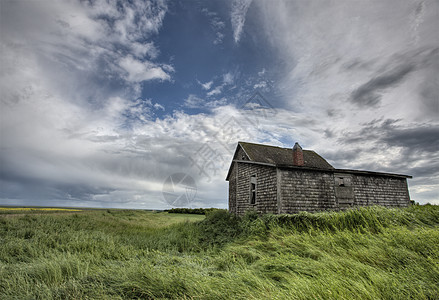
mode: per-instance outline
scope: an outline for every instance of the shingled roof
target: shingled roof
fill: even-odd
[[[249,157],[250,160],[256,162],[273,164],[278,165],[284,165],[286,166],[293,165],[293,150],[289,148],[284,148],[273,146],[243,142],[238,143]],[[315,152],[311,150],[303,150],[304,162],[304,167],[308,168],[327,169],[333,169],[335,168],[331,165],[323,158]]]

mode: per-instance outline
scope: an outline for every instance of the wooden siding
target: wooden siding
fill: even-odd
[[[277,203],[276,194],[277,190],[276,183],[276,167],[263,166],[254,164],[237,163],[236,186],[236,208],[235,212],[238,214],[243,214],[250,209],[257,211],[259,213],[277,213]],[[257,184],[256,203],[255,205],[250,204],[250,178],[252,175],[256,175]]]
[[[334,177],[332,173],[328,172],[296,170],[281,170],[281,193],[281,204],[280,213],[296,213],[300,211],[304,211],[313,212],[327,210],[333,210],[338,208],[336,201],[334,190]]]
[[[229,181],[229,211],[241,215],[248,210],[254,210],[261,214],[266,213],[296,213],[302,211],[314,212],[330,210],[342,210],[354,207],[377,205],[389,207],[403,207],[411,205],[406,178],[344,172],[343,173],[321,170],[295,169],[245,162],[234,162],[231,167]],[[257,196],[256,204],[250,204],[250,176],[257,176]]]
[[[236,194],[236,167],[237,163],[233,163],[231,167],[232,169],[230,174],[229,183],[229,211],[233,213],[236,213],[237,209]]]
[[[354,205],[359,206],[380,205],[390,207],[404,207],[410,205],[410,198],[407,185],[407,180],[402,178],[385,177],[375,176],[365,176],[353,175]]]

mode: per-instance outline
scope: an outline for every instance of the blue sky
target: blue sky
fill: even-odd
[[[183,178],[179,174],[187,174],[192,189],[190,207],[227,207],[227,185],[225,178],[237,140],[291,147],[298,141],[303,148],[315,150],[336,167],[407,174],[415,177],[409,181],[410,193],[413,200],[438,204],[439,168],[439,40],[437,36],[439,5],[437,1],[274,1],[252,0],[214,1],[17,1],[1,1],[0,139],[0,204],[148,208],[161,209],[171,207],[163,193],[170,179]]]

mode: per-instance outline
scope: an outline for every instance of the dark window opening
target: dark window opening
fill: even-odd
[[[250,204],[256,204],[256,177],[254,174],[250,179]]]

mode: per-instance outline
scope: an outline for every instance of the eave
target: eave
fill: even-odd
[[[251,161],[237,160],[233,160],[230,166],[226,179],[228,182],[233,163],[239,163],[254,164],[258,165],[274,167],[284,169],[291,169],[300,170],[313,171],[331,173],[341,173],[361,175],[380,176],[384,177],[405,178],[403,179],[414,178],[409,175],[390,173],[384,172],[366,171],[362,170],[342,169],[325,169],[305,167],[301,166],[287,165],[283,165],[257,162]]]

